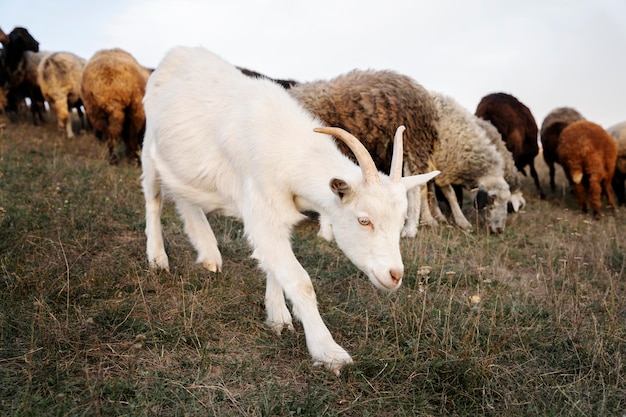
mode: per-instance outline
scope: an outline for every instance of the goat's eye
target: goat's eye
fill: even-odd
[[[363,226],[368,226],[372,223],[371,222],[368,218],[364,217],[359,217],[358,220],[359,224]]]

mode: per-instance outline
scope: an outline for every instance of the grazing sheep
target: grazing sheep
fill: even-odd
[[[552,110],[544,119],[541,126],[540,135],[543,151],[543,158],[549,168],[550,186],[553,193],[556,189],[555,180],[555,163],[559,163],[556,152],[559,142],[560,133],[567,125],[575,121],[584,120],[584,117],[575,109],[568,107],[560,107]]]
[[[97,136],[106,142],[109,150],[109,162],[113,164],[119,162],[116,148],[120,140],[124,143],[127,157],[131,158],[139,162],[139,158],[145,125],[145,114],[142,102],[146,86],[151,70],[140,65],[131,54],[119,48],[98,51],[92,56],[84,67],[81,84],[81,94],[88,118],[95,130]]]
[[[617,197],[618,205],[626,205],[625,180],[626,182],[626,121],[608,128],[607,131],[615,138],[618,148],[618,154],[613,180],[613,187]]]
[[[403,275],[399,238],[407,207],[407,190],[425,183],[438,172],[402,178],[402,128],[398,128],[389,177],[379,173],[367,151],[354,136],[338,128],[317,128],[322,122],[307,112],[279,85],[269,80],[247,77],[233,66],[205,49],[178,47],[169,51],[148,80],[144,101],[146,116],[146,133],[142,152],[143,188],[146,204],[147,255],[150,267],[168,269],[160,222],[162,199],[165,194],[173,198],[184,223],[185,230],[198,253],[198,262],[211,271],[221,271],[222,258],[205,213],[214,211],[241,218],[255,258],[266,273],[266,294],[267,324],[278,334],[284,328],[293,329],[292,318],[286,305],[285,296],[291,301],[294,315],[302,322],[309,351],[315,362],[338,374],[341,367],[352,362],[350,355],[336,343],[320,316],[311,279],[293,253],[290,240],[293,226],[304,218],[303,211],[316,211],[331,224],[338,245],[379,289],[398,289]],[[348,143],[360,165],[356,165],[338,150],[330,134]]]
[[[432,99],[427,91],[410,77],[390,71],[366,71],[354,70],[348,73],[327,81],[319,81],[297,84],[288,90],[305,108],[322,119],[326,124],[343,128],[359,137],[380,169],[385,171],[389,169],[392,155],[392,143],[390,139],[397,125],[405,125],[407,129],[404,142],[405,175],[429,172],[433,167],[432,154],[437,142],[437,113]],[[409,204],[407,219],[401,236],[415,237],[420,220],[432,226],[437,224],[430,211],[428,204],[427,187],[408,192]],[[319,233],[327,239],[332,236],[323,226]],[[344,145],[339,144],[343,152],[348,155],[349,151]]]
[[[478,124],[485,132],[503,158],[504,164],[504,178],[509,186],[511,197],[509,203],[509,210],[513,212],[517,212],[526,205],[521,186],[521,182],[520,173],[515,164],[512,154],[507,148],[498,130],[488,121],[475,116],[475,120]]]
[[[507,147],[512,154],[517,168],[522,173],[526,175],[525,168],[528,164],[530,172],[541,198],[545,198],[534,164],[534,160],[539,151],[538,136],[538,129],[534,118],[528,107],[511,95],[504,93],[492,93],[482,98],[477,107],[475,115],[491,122],[498,130]]]
[[[30,108],[33,118],[33,123],[36,124],[40,121],[44,121],[45,104],[37,79],[37,67],[41,59],[46,56],[49,52],[39,51],[39,42],[34,39],[27,29],[20,27],[15,27],[8,36],[2,32],[4,36],[0,36],[0,40],[3,45],[3,71],[4,84],[6,88],[7,106],[8,111],[17,113],[20,103],[24,103],[27,98],[32,102]]]
[[[591,206],[594,218],[600,219],[601,195],[604,190],[610,207],[615,209],[615,203],[612,186],[612,181],[617,159],[617,144],[610,134],[600,126],[590,121],[583,120],[571,123],[562,130],[557,148],[557,157],[560,162],[569,181],[573,184],[577,202],[585,213],[587,212],[587,197]]]
[[[42,92],[44,98],[55,112],[58,120],[58,125],[59,129],[64,130],[67,138],[73,138],[74,136],[71,121],[71,112],[72,108],[76,108],[78,112],[81,122],[84,128],[84,119],[82,111],[80,107],[82,104],[80,92],[80,85],[82,73],[86,60],[69,52],[55,52],[44,58],[39,64],[37,80]]]
[[[503,232],[506,224],[507,208],[511,195],[508,183],[504,180],[504,159],[481,126],[476,122],[477,118],[451,98],[440,93],[430,92],[438,114],[438,145],[435,149],[433,155],[435,167],[442,172],[433,181],[440,188],[449,203],[455,223],[463,229],[470,229],[471,225],[462,212],[452,185],[460,185],[469,191],[477,188],[476,205],[484,214],[490,230],[495,233]],[[434,211],[440,213],[437,206]]]

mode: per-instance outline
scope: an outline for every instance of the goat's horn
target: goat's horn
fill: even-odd
[[[335,127],[323,127],[314,129],[315,132],[329,134],[343,141],[351,150],[354,154],[358,163],[361,168],[365,183],[376,183],[380,184],[380,176],[373,160],[371,156],[363,144],[354,136],[343,129]]]
[[[403,133],[405,130],[405,126],[402,125],[397,128],[394,138],[392,159],[390,172],[390,176],[391,180],[396,182],[401,180],[403,172]]]

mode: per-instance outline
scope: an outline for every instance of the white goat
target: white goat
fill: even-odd
[[[425,183],[439,172],[402,178],[402,128],[398,129],[390,177],[379,174],[370,155],[356,138],[339,128],[317,128],[322,122],[308,113],[279,85],[271,81],[247,77],[233,66],[203,48],[177,47],[168,52],[148,81],[144,102],[146,114],[146,133],[142,152],[143,188],[146,204],[147,256],[151,267],[168,269],[168,259],[164,249],[160,219],[163,193],[172,197],[183,220],[185,230],[198,253],[197,261],[210,271],[221,271],[222,261],[216,239],[207,220],[206,212],[217,211],[242,219],[247,238],[253,249],[252,255],[267,274],[266,293],[267,323],[278,335],[284,327],[293,330],[292,319],[285,301],[285,295],[293,305],[293,313],[303,324],[308,349],[316,365],[323,365],[337,374],[342,366],[352,362],[350,355],[334,341],[319,313],[311,279],[295,257],[289,242],[293,226],[304,218],[302,211],[318,211],[330,225],[338,245],[357,267],[363,270],[376,287],[389,290],[396,289],[402,281],[403,267],[399,246],[400,233],[407,211],[407,190]],[[340,152],[329,135],[333,135],[350,145],[360,165],[361,169]]]

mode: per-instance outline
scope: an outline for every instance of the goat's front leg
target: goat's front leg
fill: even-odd
[[[322,365],[337,375],[344,365],[352,363],[350,355],[340,346],[335,342],[330,332],[323,321],[318,310],[316,298],[310,277],[297,260],[291,248],[289,226],[282,230],[269,230],[269,227],[276,227],[277,222],[269,221],[266,216],[263,222],[258,222],[250,227],[246,224],[248,237],[254,249],[253,255],[259,262],[261,267],[266,273],[268,278],[267,285],[271,286],[268,290],[270,301],[268,305],[268,320],[277,320],[283,324],[287,323],[284,314],[283,303],[278,296],[278,288],[280,287],[293,306],[294,316],[301,321],[305,333],[307,346],[315,365]]]
[[[179,198],[176,202],[176,206],[179,213],[184,222],[184,229],[190,240],[198,253],[197,261],[195,262],[202,264],[204,268],[212,272],[221,272],[222,264],[222,257],[217,245],[217,241],[204,212],[200,207],[191,204]]]

